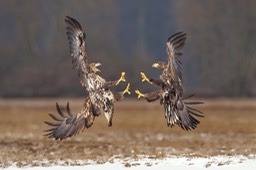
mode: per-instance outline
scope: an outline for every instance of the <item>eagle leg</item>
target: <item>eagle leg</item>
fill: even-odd
[[[142,82],[146,82],[145,81],[151,84],[150,80],[148,79],[144,72],[139,73],[141,74]]]
[[[142,93],[138,90],[135,90],[135,92],[138,96],[137,97],[139,100],[140,98],[145,96],[146,95]]]
[[[120,77],[118,81],[117,81],[115,85],[117,86],[120,82],[125,82],[126,81],[125,76],[125,72],[122,72]]]

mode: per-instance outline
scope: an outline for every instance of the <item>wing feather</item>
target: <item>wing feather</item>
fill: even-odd
[[[62,121],[64,120],[54,115],[50,114],[48,115],[54,119],[54,120],[58,121]]]
[[[170,81],[174,87],[177,92],[179,92],[179,94],[182,94],[182,86],[181,88],[182,79],[181,64],[182,64],[179,58],[179,57],[183,54],[179,51],[184,47],[186,38],[186,33],[182,32],[179,32],[169,37],[166,44],[167,44],[167,48],[166,49],[168,56],[168,62],[167,67],[163,73],[164,74],[165,74],[166,79]]]
[[[57,111],[61,117],[66,118],[67,118],[67,117],[60,108],[58,104],[59,103],[56,103],[56,107]]]
[[[69,106],[69,101],[67,104],[66,110],[67,108],[67,112],[69,116],[73,116]]]
[[[54,123],[46,121],[45,120],[45,124],[49,125],[50,126],[59,126],[61,124],[59,123]]]
[[[88,64],[86,50],[86,44],[85,39],[86,41],[86,35],[83,31],[81,26],[78,21],[75,20],[75,19],[68,16],[67,15],[65,19],[66,27],[66,33],[69,45],[70,50],[70,54],[72,59],[73,68],[75,68],[78,70],[78,74],[80,79],[81,84],[84,86],[86,81],[86,76],[82,76],[87,73],[88,73]]]
[[[65,116],[63,112],[60,112],[60,107],[56,103],[58,113],[65,119],[62,120],[51,114],[50,115],[53,119],[54,120],[59,122],[57,123],[53,122],[55,123],[45,121],[46,124],[55,127],[44,131],[46,132],[45,136],[59,140],[65,139],[73,136],[84,130],[85,128],[89,128],[93,123],[94,119],[94,115],[91,108],[91,101],[89,97],[87,97],[85,104],[81,111],[74,115],[71,112],[69,107],[69,103],[67,103],[67,107],[66,108],[69,116]]]

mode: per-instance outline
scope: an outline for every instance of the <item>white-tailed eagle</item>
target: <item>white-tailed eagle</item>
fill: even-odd
[[[183,96],[182,79],[181,66],[181,62],[179,58],[182,54],[180,51],[183,47],[185,43],[186,37],[186,33],[182,32],[178,32],[168,38],[166,45],[167,45],[166,49],[168,57],[168,61],[167,63],[160,61],[151,66],[161,70],[163,70],[159,80],[150,79],[144,74],[146,73],[141,72],[142,82],[147,82],[154,85],[161,87],[160,89],[149,93],[143,94],[139,90],[135,90],[135,92],[138,96],[138,100],[142,97],[146,99],[149,103],[160,99],[160,104],[163,105],[165,113],[165,117],[167,121],[167,126],[172,127],[176,124],[182,128],[182,129],[187,130],[195,129],[200,122],[195,118],[195,116],[199,117],[203,117],[202,112],[190,106],[193,105],[202,104],[202,102],[188,102],[184,100],[190,98],[194,95],[191,95],[185,98]]]
[[[115,81],[107,81],[97,73],[101,71],[97,68],[102,65],[99,63],[89,63],[88,58],[86,52],[86,35],[83,31],[81,26],[78,21],[68,16],[65,19],[67,35],[70,51],[71,59],[72,57],[73,68],[77,69],[81,85],[85,88],[88,94],[84,106],[82,110],[74,116],[68,115],[68,117],[64,116],[63,115],[58,106],[57,105],[57,110],[64,119],[57,123],[45,122],[49,125],[56,125],[56,127],[52,129],[48,130],[48,136],[57,139],[65,139],[66,137],[70,137],[78,132],[82,129],[90,127],[93,121],[95,116],[99,116],[101,113],[102,109],[108,122],[108,126],[112,126],[112,120],[114,112],[114,102],[124,99],[124,94],[126,93],[130,94],[129,88],[130,84],[129,82],[124,91],[120,92],[112,92],[110,89],[111,87],[119,85],[119,83],[126,81],[124,72],[121,73],[121,77]],[[54,120],[58,121],[61,120],[56,118],[52,115],[50,115]]]

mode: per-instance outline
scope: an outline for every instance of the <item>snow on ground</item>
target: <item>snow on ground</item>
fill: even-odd
[[[256,155],[250,155],[249,157],[241,156],[214,156],[205,158],[199,157],[192,158],[188,157],[170,157],[162,159],[142,158],[136,159],[112,159],[108,162],[103,164],[97,164],[96,162],[80,160],[72,161],[73,160],[60,161],[51,163],[46,160],[38,161],[33,162],[39,165],[45,165],[43,166],[36,166],[32,167],[28,166],[20,168],[15,165],[15,163],[11,166],[4,169],[7,170],[18,170],[22,169],[29,170],[48,170],[52,169],[65,170],[82,170],[86,169],[91,170],[116,169],[121,170],[145,170],[166,169],[170,169],[174,170],[178,169],[195,170],[207,169],[208,170],[218,169],[225,170],[240,170],[244,169],[248,170],[252,169],[256,169]],[[70,166],[74,164],[76,166]]]

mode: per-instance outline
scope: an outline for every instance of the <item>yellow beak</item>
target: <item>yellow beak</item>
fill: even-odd
[[[96,63],[95,65],[96,69],[96,72],[101,72],[101,69],[100,71],[97,67],[101,66],[101,63]]]
[[[153,63],[152,67],[158,68],[159,64],[157,63]]]
[[[96,63],[95,66],[97,67],[101,66],[101,63]]]

